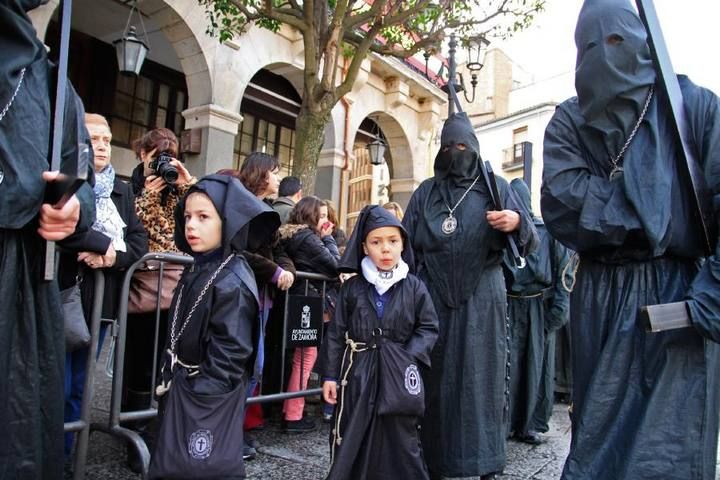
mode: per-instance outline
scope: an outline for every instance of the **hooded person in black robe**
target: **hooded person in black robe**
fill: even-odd
[[[492,201],[481,173],[483,166],[475,133],[466,115],[458,112],[446,121],[441,134],[441,148],[435,160],[435,176],[423,182],[411,197],[403,222],[411,240],[416,262],[417,275],[426,283],[440,320],[440,335],[432,356],[432,369],[427,378],[426,414],[422,426],[422,440],[427,463],[432,476],[459,477],[490,475],[503,470],[506,461],[504,412],[507,402],[508,335],[506,313],[506,291],[501,265],[507,233],[514,235],[521,250],[533,246],[537,237],[532,221],[515,201],[505,180],[497,178],[499,193],[506,209],[501,212],[491,211]],[[456,223],[454,231],[444,234],[443,227],[447,230],[451,208]]]
[[[689,189],[679,166],[682,151],[671,125],[668,99],[656,78],[642,22],[627,0],[586,1],[580,13],[575,35],[578,50],[575,81],[578,96],[560,104],[545,133],[541,207],[549,233],[581,256],[571,303],[570,323],[573,370],[572,442],[563,473],[563,479],[715,479],[718,432],[718,342],[720,338],[720,265],[716,252],[702,264],[703,249],[695,233]],[[720,114],[716,95],[679,76],[690,137],[714,201],[713,224],[717,224],[717,210],[720,205]],[[686,300],[693,327],[654,333],[647,333],[638,320],[639,307]],[[626,145],[624,153],[615,163],[625,171],[611,175],[615,160]]]
[[[169,311],[179,322],[174,326],[176,335],[181,331],[175,350],[179,363],[173,367],[169,354],[165,353],[160,394],[166,387],[172,388],[172,379],[178,374],[177,369],[186,369],[191,392],[203,396],[221,396],[239,388],[244,404],[249,378],[253,373],[255,357],[260,339],[260,317],[258,313],[258,293],[254,275],[241,252],[248,248],[257,248],[268,241],[280,224],[279,215],[244,188],[238,179],[224,175],[208,175],[192,186],[178,204],[175,211],[175,243],[180,251],[193,256],[195,263],[186,268],[179,282]],[[210,251],[194,252],[186,237],[185,208],[189,197],[195,193],[202,193],[208,196],[222,220],[222,234],[220,246]],[[153,453],[171,446],[163,444],[162,426]],[[237,455],[242,456],[243,438],[237,438]],[[165,352],[171,347],[172,328],[169,329]],[[210,287],[205,287],[216,271],[220,272]],[[188,478],[197,478],[197,472],[188,472]],[[205,289],[201,302],[196,301]],[[190,320],[182,326],[192,310]],[[238,478],[244,476],[243,472],[236,472]],[[242,424],[243,419],[241,415],[236,421]],[[180,294],[183,301],[177,305]]]
[[[331,465],[327,478],[340,480],[423,479],[429,478],[418,435],[418,414],[380,414],[380,397],[398,393],[383,382],[380,355],[387,355],[386,342],[398,344],[414,361],[404,372],[405,388],[410,391],[412,383],[419,381],[419,370],[431,369],[430,354],[438,335],[438,320],[429,294],[424,284],[410,272],[412,253],[405,229],[393,214],[379,206],[366,206],[361,212],[339,266],[341,272],[358,273],[343,284],[339,294],[336,309],[325,336],[321,357],[321,369],[325,389],[328,382],[338,386],[335,390],[337,403],[331,435]],[[382,227],[396,227],[402,239],[402,258],[393,268],[380,270],[363,249],[368,235]],[[383,259],[391,257],[388,248],[382,250]]]
[[[508,315],[510,323],[511,348],[510,355],[510,395],[509,430],[518,440],[537,445],[542,442],[539,432],[547,432],[549,419],[552,412],[554,381],[555,332],[568,321],[569,293],[566,287],[572,284],[570,277],[563,282],[563,276],[571,277],[568,267],[570,251],[550,236],[542,220],[532,213],[530,190],[522,179],[513,179],[510,185],[518,200],[531,218],[538,233],[539,241],[537,249],[527,256],[525,268],[517,268],[507,256],[505,261],[508,289]]]
[[[59,240],[87,231],[94,220],[92,155],[88,163],[88,180],[59,213],[63,215],[70,209],[79,209],[79,218],[68,219],[68,228],[49,236],[43,202],[45,186],[42,173],[50,169],[50,134],[52,130],[51,93],[53,72],[42,43],[37,39],[35,30],[26,12],[44,3],[38,0],[0,0],[0,151],[0,279],[0,302],[3,306],[0,322],[0,399],[4,400],[0,413],[0,478],[50,480],[63,477],[63,367],[65,358],[62,307],[56,281],[43,281],[43,237]],[[82,104],[72,88],[68,84],[65,103],[65,125],[62,134],[61,172],[77,172],[79,145],[83,142],[90,148]]]

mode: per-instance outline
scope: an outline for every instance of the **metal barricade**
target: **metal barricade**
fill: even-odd
[[[109,417],[106,422],[91,424],[91,430],[98,430],[120,438],[128,443],[128,448],[134,448],[138,455],[142,469],[142,478],[147,478],[150,459],[150,452],[145,442],[139,433],[121,424],[129,421],[151,419],[157,415],[157,402],[155,395],[158,367],[157,363],[159,342],[166,339],[158,339],[160,325],[160,302],[156,301],[155,322],[155,344],[152,358],[147,360],[153,363],[150,390],[150,402],[146,409],[131,411],[122,411],[121,406],[124,363],[126,351],[128,300],[133,273],[148,261],[156,261],[160,263],[158,279],[158,296],[160,294],[162,275],[165,263],[188,265],[193,263],[192,257],[168,253],[149,253],[128,268],[123,281],[117,315],[117,324],[115,329],[117,336],[115,342]],[[280,393],[247,398],[247,404],[272,402],[321,394],[322,388],[307,389],[291,392],[284,392],[284,381],[282,381]],[[308,293],[309,281],[323,281],[322,296],[325,296],[327,282],[334,282],[338,279],[311,273],[297,272],[296,282],[305,280],[305,292]],[[282,342],[281,377],[285,375],[284,368],[287,352],[285,335]],[[283,334],[287,329],[288,324],[287,313],[288,294],[286,295],[285,308],[283,315]]]
[[[86,375],[81,403],[80,419],[64,423],[64,432],[77,432],[78,434],[75,440],[75,451],[73,465],[74,472],[73,479],[80,480],[84,478],[85,474],[90,426],[91,405],[92,405],[94,381],[94,365],[97,351],[104,295],[105,276],[100,269],[93,269],[94,285],[94,294],[90,322],[90,344],[88,349]]]

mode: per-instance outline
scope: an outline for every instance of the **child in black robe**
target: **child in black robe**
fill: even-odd
[[[337,404],[331,438],[331,466],[327,479],[384,479],[389,478],[428,479],[428,473],[423,457],[417,426],[424,407],[424,390],[419,370],[430,368],[430,354],[438,335],[438,319],[429,294],[424,284],[409,271],[412,259],[406,231],[392,213],[378,206],[368,206],[363,209],[340,263],[340,271],[360,273],[345,282],[341,288],[335,312],[324,341],[322,358],[323,396],[328,403]]]
[[[176,290],[170,309],[170,320],[161,384],[156,391],[163,400],[162,421],[150,468],[150,478],[243,478],[242,450],[243,440],[242,427],[248,380],[253,371],[254,358],[259,338],[258,293],[253,272],[240,252],[268,241],[280,223],[278,214],[257,199],[232,177],[220,175],[209,175],[191,187],[175,210],[175,242],[180,250],[194,256],[195,264],[186,268]]]

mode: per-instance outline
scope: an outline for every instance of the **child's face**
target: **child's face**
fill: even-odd
[[[222,221],[214,205],[208,196],[203,193],[196,192],[189,195],[185,203],[184,220],[185,218],[185,237],[193,252],[200,253],[206,253],[220,247],[222,238]]]
[[[403,248],[403,242],[401,232],[398,227],[388,226],[390,227],[380,227],[369,232],[363,244],[364,253],[369,257],[378,269],[383,270],[392,270],[399,262]]]

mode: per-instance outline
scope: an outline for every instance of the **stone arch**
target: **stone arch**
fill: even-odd
[[[212,79],[207,57],[213,42],[217,41],[206,36],[203,22],[188,23],[185,19],[198,18],[205,18],[205,11],[196,3],[191,3],[181,0],[149,0],[139,3],[138,10],[157,27],[174,51],[185,75],[188,91],[188,106],[192,107],[212,103]],[[110,13],[105,18],[107,28],[121,32],[125,25],[129,11],[127,7],[114,2],[99,5],[95,0],[85,0],[90,8],[110,9]],[[32,11],[31,15],[39,37],[43,40],[50,20],[57,15],[59,0],[50,0],[49,3]],[[83,0],[74,2],[73,24],[78,15],[87,12],[83,7]]]
[[[387,141],[390,152],[390,159],[388,163],[391,178],[405,178],[413,176],[413,154],[407,134],[401,123],[393,114],[386,111],[376,110],[368,113],[361,117],[358,115],[355,120],[357,124],[351,126],[351,131],[357,132],[363,120],[368,117],[377,123]]]

